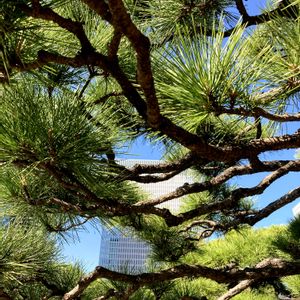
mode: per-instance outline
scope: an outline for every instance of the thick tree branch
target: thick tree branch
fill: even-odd
[[[92,282],[99,278],[105,278],[118,281],[126,282],[139,287],[152,284],[152,283],[172,280],[177,278],[190,277],[205,277],[220,283],[228,283],[236,281],[248,280],[252,280],[256,281],[271,277],[273,278],[299,274],[300,272],[300,262],[296,261],[290,262],[280,259],[265,259],[254,267],[248,267],[244,269],[224,269],[220,268],[216,269],[198,265],[187,265],[183,264],[155,273],[145,273],[137,275],[132,275],[115,272],[102,267],[98,267],[92,272],[80,280],[76,286],[70,291],[64,295],[63,300],[69,300],[74,299],[80,295]]]
[[[275,180],[281,176],[287,173],[285,172],[300,170],[300,165],[298,161],[275,161],[273,162],[262,162],[261,165],[255,166],[251,165],[239,166],[233,166],[228,168],[218,175],[209,180],[199,183],[185,184],[173,191],[156,199],[148,200],[136,203],[135,206],[142,206],[157,205],[173,199],[175,199],[189,194],[202,192],[213,188],[226,182],[235,176],[245,175],[257,173],[267,171],[275,171],[275,173],[268,177],[257,186],[251,189],[239,189],[235,190],[235,198],[239,195],[250,196],[251,193],[257,193],[261,191],[271,184],[272,180]]]
[[[152,70],[150,56],[150,42],[148,38],[140,32],[136,26],[132,21],[129,14],[127,12],[122,0],[109,0],[108,2],[110,10],[112,14],[112,22],[113,26],[122,32],[129,40],[134,48],[136,52],[137,62],[137,78],[140,85],[144,93],[147,103],[147,121],[151,128],[158,128],[160,121],[160,112],[156,95],[154,84],[154,80],[152,74]]]
[[[294,134],[268,138],[252,140],[246,146],[226,146],[224,148],[208,144],[200,137],[187,131],[171,122],[168,118],[161,116],[161,120],[158,130],[159,130],[175,141],[185,146],[200,157],[210,160],[228,162],[251,157],[260,153],[273,150],[277,150],[300,147],[300,132]],[[86,65],[96,65],[111,73],[114,78],[118,81],[124,92],[124,94],[137,110],[142,117],[147,118],[147,106],[131,83],[121,69],[117,61],[109,59],[105,56],[99,53],[91,53],[88,57],[80,54],[73,58],[66,57],[44,51],[39,51],[39,57],[37,61],[21,65],[14,65],[14,67],[22,71],[37,68],[51,62],[68,65],[75,67],[80,67]]]
[[[138,175],[140,176],[128,175],[129,176],[125,179],[127,180],[136,181],[134,182],[143,183],[155,183],[165,181],[172,178],[177,175],[181,173],[180,169],[169,173],[167,173],[160,175]]]
[[[254,279],[247,279],[241,281],[235,286],[227,291],[227,292],[217,299],[218,300],[226,300],[230,299],[236,295],[240,293],[249,287],[256,282],[258,281]],[[273,259],[265,259],[257,264],[255,267],[256,268],[264,268],[267,264],[268,266],[269,262]]]
[[[171,178],[192,166],[196,161],[198,165],[207,163],[206,162],[198,158],[193,154],[190,153],[178,160],[173,162],[165,162],[154,164],[136,164],[131,168],[127,168],[119,164],[117,166],[121,169],[121,173],[118,178],[123,181],[124,180],[129,180],[142,183],[147,183],[158,182],[170,179]],[[148,175],[150,174],[157,174],[155,175]]]
[[[251,216],[246,216],[243,222],[249,224],[249,225],[253,225],[260,221],[261,220],[267,217],[274,212],[281,208],[287,204],[288,204],[300,197],[300,187],[289,192],[283,196],[276,200],[271,203]]]
[[[208,213],[227,210],[236,204],[241,198],[262,193],[272,182],[291,171],[300,170],[300,161],[275,161],[261,164],[265,167],[260,167],[256,169],[252,166],[234,166],[227,169],[223,172],[210,180],[201,183],[187,184],[171,193],[157,199],[141,202],[131,205],[119,202],[117,199],[101,199],[96,195],[84,186],[68,173],[64,173],[62,170],[58,171],[54,167],[47,163],[40,164],[42,168],[48,171],[68,190],[72,193],[75,192],[76,196],[95,204],[94,210],[101,210],[104,214],[114,216],[122,216],[142,213],[147,214],[153,214],[162,217],[169,226],[176,226],[194,218]],[[200,205],[196,209],[174,216],[168,209],[155,207],[155,205],[171,200],[190,193],[203,191],[225,182],[235,175],[248,174],[260,171],[272,170],[275,169],[275,171],[263,179],[257,186],[250,188],[240,188],[231,192],[231,196],[224,200]],[[81,213],[87,212],[91,213],[93,206],[85,208],[80,208]],[[68,204],[68,209],[75,209]],[[67,183],[64,178],[69,178]],[[24,162],[20,165],[24,168]]]
[[[116,57],[118,52],[122,36],[122,34],[119,30],[115,28],[113,36],[111,41],[108,46],[108,56],[111,58]]]
[[[183,171],[191,166],[195,163],[199,164],[203,163],[195,154],[191,153],[190,153],[179,159],[175,161],[167,162],[160,162],[156,164],[150,165],[152,164],[135,164],[132,168],[128,169],[131,172],[135,174],[146,174],[163,173],[167,173],[179,170]]]
[[[226,300],[230,299],[236,295],[240,293],[244,290],[251,286],[255,281],[256,280],[243,280],[235,286],[229,290],[223,295],[216,300]]]
[[[112,15],[109,8],[108,4],[103,0],[82,0],[82,2],[86,4],[106,21],[109,23],[112,23]]]
[[[187,212],[177,215],[177,220],[173,218],[172,222],[175,221],[175,223],[171,223],[166,220],[169,226],[176,226],[186,221],[191,219],[208,213],[221,211],[230,209],[238,203],[240,199],[246,197],[255,195],[260,194],[273,182],[277,179],[283,176],[296,167],[299,167],[299,161],[294,162],[290,162],[283,166],[278,169],[271,174],[265,177],[257,186],[250,188],[239,188],[231,192],[229,197],[224,200],[200,205],[196,208]]]
[[[246,157],[250,157],[254,154],[257,154],[269,151],[288,149],[292,149],[299,148],[300,146],[300,132],[298,131],[293,134],[288,135],[290,134],[285,135],[272,137],[268,138],[256,139],[253,140],[248,143],[247,147],[241,147],[241,149],[245,154],[245,159]]]
[[[250,17],[249,16],[243,2],[243,0],[237,0],[235,1],[236,5],[236,6],[239,12],[243,19],[244,20],[246,20]]]
[[[254,225],[263,219],[267,218],[271,214],[276,211],[300,197],[300,187],[289,192],[278,199],[272,202],[268,205],[262,209],[258,210],[241,211],[235,212],[232,215],[229,211],[229,215],[234,216],[234,220],[225,225],[217,223],[216,224],[212,224],[210,229],[211,231],[218,230],[227,231],[232,228],[236,228],[239,225],[243,224],[247,224],[252,226]]]
[[[250,196],[260,194],[276,180],[285,175],[293,169],[300,166],[300,162],[298,161],[290,161],[285,165],[279,168],[275,171],[269,175],[264,178],[257,186],[250,188],[241,188],[237,189],[232,192],[232,197],[235,199],[241,199],[241,198]]]
[[[84,31],[83,26],[80,22],[77,22],[70,19],[65,18],[59,15],[55,12],[49,7],[45,7],[41,6],[39,2],[35,1],[32,6],[32,8],[24,4],[20,4],[20,8],[29,16],[34,18],[38,18],[49,21],[52,21],[61,27],[72,33],[77,37],[80,42],[81,46],[81,52],[87,55],[95,50],[91,44]]]
[[[85,3],[92,9],[98,13],[101,17],[109,22],[114,27],[117,32],[121,32],[128,38],[136,52],[137,60],[137,69],[138,81],[144,93],[147,102],[147,106],[145,118],[150,126],[157,129],[160,122],[160,113],[153,80],[150,56],[150,42],[148,38],[140,32],[131,19],[124,6],[123,2],[120,0],[112,0],[108,1],[108,5],[103,1],[84,0]]]
[[[0,299],[3,300],[13,300],[13,298],[11,298],[1,287],[0,292]]]
[[[217,223],[211,220],[197,220],[190,223],[185,227],[182,229],[178,231],[181,232],[186,232],[193,228],[193,227],[197,226],[206,228],[208,227],[212,228],[218,225],[217,224]]]

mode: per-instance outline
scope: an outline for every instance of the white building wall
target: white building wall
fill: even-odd
[[[116,229],[109,229],[104,227],[101,229],[100,246],[100,250],[99,265],[112,270],[121,271],[126,271],[130,273],[139,273],[145,271],[145,263],[151,251],[151,249],[149,245],[143,241],[132,236],[129,231],[125,230],[122,232]],[[139,183],[138,186],[151,196],[151,199],[156,198],[175,190],[176,188],[192,181],[185,174],[179,174],[168,180],[163,182],[144,184]],[[178,212],[180,205],[180,199],[175,199],[158,206],[169,208],[172,213]],[[119,162],[127,167],[133,167],[134,164],[158,164],[160,161],[127,160]]]

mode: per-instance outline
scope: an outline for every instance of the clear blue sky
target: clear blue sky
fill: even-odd
[[[82,232],[79,233],[80,242],[69,239],[68,244],[64,242],[63,245],[63,254],[65,255],[66,261],[73,261],[80,260],[88,271],[92,270],[97,265],[99,257],[99,250],[100,246],[99,233],[92,227],[88,227],[88,231]],[[278,198],[299,185],[299,174],[295,173],[291,173],[277,181],[268,188],[263,195],[262,195],[254,199],[257,207],[262,207]],[[161,150],[157,147],[153,149],[151,145],[139,139],[137,142],[133,144],[129,150],[131,155],[122,155],[123,158],[134,159],[161,159]],[[260,222],[257,226],[268,226],[271,224],[280,224],[287,223],[292,217],[292,208],[298,201],[297,200],[282,209],[274,213],[268,218]],[[244,176],[234,179],[233,182],[241,186],[246,186],[250,187],[256,185],[267,173],[262,174],[249,176]],[[261,160],[268,159],[289,159],[293,158],[295,154],[295,150],[289,150],[274,154],[261,154]],[[256,14],[260,11],[254,8],[259,7],[264,8],[265,1],[250,1],[244,2],[251,14]],[[294,123],[289,126],[288,130],[292,132],[300,128],[300,123]]]

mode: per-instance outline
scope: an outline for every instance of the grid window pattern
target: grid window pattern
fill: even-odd
[[[115,229],[108,229],[103,226],[101,229],[99,265],[112,270],[121,271],[125,271],[128,273],[137,273],[144,272],[146,268],[146,261],[151,251],[150,245],[132,235],[129,230],[122,231]],[[183,185],[188,182],[191,183],[191,179],[185,174],[180,174],[165,182],[152,184],[138,184],[139,187],[149,194],[151,198],[155,197],[155,198],[172,191],[178,187]],[[157,164],[161,161],[156,161],[128,160],[123,161],[119,161],[119,163],[127,167],[131,167],[135,164]],[[159,206],[169,208],[171,212],[176,213],[180,206],[180,199],[176,199],[167,202]]]

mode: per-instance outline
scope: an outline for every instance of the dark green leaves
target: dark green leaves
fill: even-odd
[[[4,100],[1,104],[1,123],[0,132],[1,138],[0,147],[0,159],[7,161],[12,161],[16,159],[21,159],[25,161],[29,164],[47,162],[59,166],[78,168],[83,164],[85,168],[92,163],[100,163],[101,156],[108,149],[115,138],[112,124],[110,124],[110,120],[105,120],[96,127],[94,123],[88,119],[89,112],[84,109],[84,105],[73,94],[55,95],[47,99],[46,94],[40,86],[26,86],[26,81],[22,84],[17,84],[14,88],[3,91]]]

